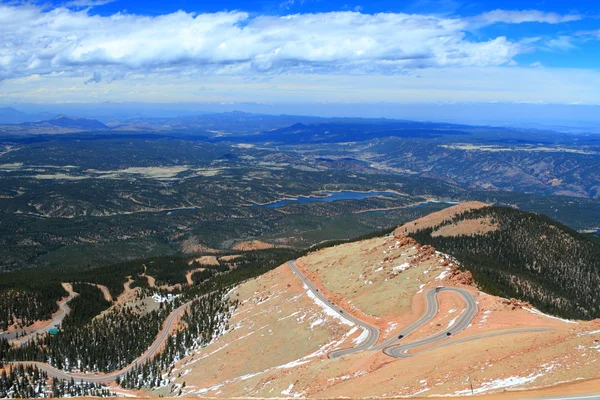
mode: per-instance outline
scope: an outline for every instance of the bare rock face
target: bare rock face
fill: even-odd
[[[453,265],[452,267],[451,274],[449,278],[454,284],[472,286],[474,283],[472,275],[470,271],[464,271],[460,270],[457,266]]]
[[[399,247],[410,246],[420,246],[413,238],[408,236],[403,233],[396,230],[394,233],[394,238],[399,242],[398,245]]]
[[[532,307],[530,303],[528,302],[513,298],[509,299],[503,299],[502,302],[503,305],[513,310],[517,309],[521,309],[524,307]]]

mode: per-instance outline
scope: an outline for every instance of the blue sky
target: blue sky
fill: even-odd
[[[325,0],[198,1],[184,0],[68,0],[57,2],[0,1],[0,101],[6,104],[33,103],[43,104],[125,102],[224,104],[247,103],[272,104],[344,104],[503,103],[600,104],[600,1],[475,1],[443,0],[375,1]]]

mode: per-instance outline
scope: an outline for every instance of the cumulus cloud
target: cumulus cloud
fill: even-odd
[[[577,14],[571,14],[563,15],[551,12],[545,12],[537,10],[504,10],[499,9],[483,13],[477,16],[473,19],[476,24],[487,25],[499,23],[517,24],[526,23],[539,23],[556,24],[582,20],[581,16]]]
[[[245,12],[224,12],[205,14],[178,12],[157,16],[147,16],[119,13],[109,16],[92,15],[88,9],[75,10],[64,7],[47,10],[31,4],[19,6],[0,4],[0,79],[51,74],[88,78],[95,71],[88,83],[99,82],[103,76],[123,76],[140,73],[237,75],[301,73],[352,74],[378,73],[387,74],[403,74],[413,69],[459,67],[483,67],[509,64],[514,56],[524,50],[522,45],[501,37],[485,40],[477,40],[467,37],[468,22],[462,19],[399,13],[363,14],[359,12],[339,12],[251,17]]]

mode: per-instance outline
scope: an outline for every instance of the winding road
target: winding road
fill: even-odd
[[[462,331],[468,327],[477,312],[477,304],[472,294],[465,289],[453,287],[439,287],[429,290],[426,294],[427,309],[424,315],[410,325],[398,332],[391,338],[377,345],[380,335],[379,329],[353,316],[335,304],[319,291],[297,266],[295,260],[288,262],[292,270],[317,299],[341,317],[368,332],[366,339],[354,347],[332,351],[328,358],[336,358],[362,351],[369,350],[383,351],[387,355],[397,358],[406,358],[419,353],[406,353],[412,349],[441,342]],[[149,360],[156,355],[169,336],[177,320],[195,299],[187,302],[171,312],[164,322],[163,327],[150,347],[139,357],[123,369],[109,373],[72,373],[60,370],[42,362],[26,361],[9,363],[15,365],[34,365],[51,376],[60,379],[81,381],[93,383],[105,383],[114,381],[124,376],[135,367]],[[395,344],[427,323],[435,317],[439,310],[437,299],[437,294],[444,291],[454,291],[461,295],[465,301],[466,308],[454,323],[445,330],[425,338],[411,342],[400,344]],[[481,334],[455,340],[422,350],[426,351],[460,342],[512,333],[545,331],[550,329],[540,328],[519,329]],[[60,322],[69,310],[66,299],[60,307],[64,311]]]
[[[125,376],[128,372],[136,366],[149,360],[157,354],[164,343],[167,339],[172,329],[178,318],[189,306],[196,298],[182,305],[170,313],[166,319],[161,330],[152,344],[143,355],[139,357],[126,367],[120,370],[105,374],[99,373],[82,374],[66,372],[55,368],[46,363],[30,361],[16,362],[9,362],[9,364],[16,365],[35,365],[40,370],[45,372],[50,376],[66,380],[74,379],[76,381],[82,381],[90,383],[106,383],[114,381],[118,378]]]
[[[297,266],[295,260],[291,260],[289,264],[292,270],[299,278],[312,292],[316,297],[341,317],[347,320],[368,332],[368,338],[355,347],[346,349],[336,350],[329,354],[329,358],[335,358],[343,356],[368,349],[375,345],[379,338],[379,329],[361,320],[354,317],[350,314],[346,312],[341,308],[335,305],[315,287],[311,280],[304,275]]]
[[[19,346],[26,342],[34,336],[38,334],[42,334],[46,333],[56,325],[61,325],[65,317],[70,313],[70,309],[67,303],[77,296],[79,295],[72,290],[71,284],[65,283],[60,283],[68,293],[68,297],[58,302],[59,311],[51,320],[46,322],[42,327],[36,329],[26,328],[11,332],[6,332],[0,335],[0,339],[5,339],[18,346]],[[16,336],[20,336],[18,340]]]
[[[426,291],[426,298],[427,310],[419,319],[395,334],[389,339],[377,345],[380,334],[379,329],[351,315],[324,296],[302,272],[297,266],[295,260],[288,262],[292,270],[312,293],[322,302],[341,317],[349,321],[368,332],[367,338],[357,346],[333,351],[329,354],[329,358],[336,358],[366,350],[383,351],[386,355],[396,358],[407,358],[428,351],[457,343],[509,334],[531,332],[540,332],[553,330],[548,328],[527,328],[485,333],[454,340],[424,349],[418,352],[407,353],[411,350],[421,347],[436,344],[447,340],[466,329],[471,323],[477,312],[477,304],[475,298],[468,290],[455,287],[439,287]],[[432,320],[438,314],[439,308],[437,300],[437,294],[450,291],[458,293],[465,300],[466,307],[459,317],[449,327],[442,331],[421,339],[406,343],[396,344],[403,340],[409,335]]]
[[[460,333],[469,326],[477,312],[477,304],[473,295],[468,291],[464,289],[455,287],[438,287],[438,288],[427,290],[426,295],[427,311],[423,316],[401,331],[396,334],[391,338],[377,346],[375,350],[383,350],[385,354],[398,358],[405,358],[404,352],[413,348],[438,342],[447,339],[453,335]],[[437,294],[441,292],[451,292],[455,292],[461,295],[465,302],[466,308],[454,323],[445,330],[420,340],[415,341],[400,345],[393,345],[398,341],[403,339],[411,333],[427,323],[437,315],[439,308],[437,300]]]

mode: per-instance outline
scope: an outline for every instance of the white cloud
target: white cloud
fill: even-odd
[[[573,49],[576,47],[572,42],[573,37],[567,36],[559,36],[559,37],[552,39],[548,40],[546,44],[548,48],[553,49],[565,51]]]
[[[65,8],[57,8],[47,11],[38,6],[0,4],[0,80],[39,74],[58,74],[82,77],[90,83],[99,81],[101,77],[127,76],[137,73],[157,73],[165,75],[253,75],[298,73],[355,74],[371,73],[398,74],[420,68],[484,67],[510,64],[514,56],[524,50],[522,45],[501,37],[480,41],[465,37],[468,22],[455,18],[389,13],[370,15],[357,12],[342,12],[251,17],[245,12],[224,12],[205,14],[179,12],[153,17],[120,13],[110,16],[91,15],[87,9],[78,11]]]
[[[492,11],[483,13],[474,18],[475,24],[479,24],[486,25],[500,23],[517,24],[534,22],[539,23],[556,24],[581,20],[581,16],[577,14],[573,14],[563,15],[555,13],[536,10],[504,10],[498,9]]]
[[[576,33],[577,36],[586,37],[596,39],[600,39],[600,30],[591,30],[587,31],[580,31]]]
[[[73,1],[69,1],[64,5],[67,7],[72,7],[91,8],[100,6],[108,4],[113,2],[116,0],[71,0]]]

